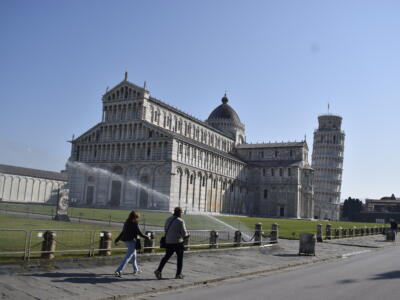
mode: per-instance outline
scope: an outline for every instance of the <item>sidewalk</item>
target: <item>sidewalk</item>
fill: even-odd
[[[135,276],[127,273],[123,278],[116,278],[112,275],[117,265],[108,263],[98,266],[82,263],[78,263],[72,268],[16,273],[10,274],[4,267],[0,269],[0,299],[130,299],[136,296],[179,288],[216,282],[231,278],[236,278],[265,273],[281,269],[310,263],[321,262],[336,259],[362,251],[376,251],[382,247],[396,245],[396,243],[385,242],[385,237],[381,235],[337,240],[316,244],[316,256],[298,256],[299,241],[295,240],[281,240],[274,246],[262,248],[257,247],[238,249],[189,252],[185,253],[183,273],[187,276],[182,280],[175,280],[176,257],[172,258],[165,268],[163,274],[164,280],[156,280],[153,273],[162,257],[158,255],[140,256],[139,260],[142,270],[142,274]],[[125,271],[130,273],[132,266],[128,265]]]

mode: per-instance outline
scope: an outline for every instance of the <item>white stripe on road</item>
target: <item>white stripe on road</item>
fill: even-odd
[[[346,258],[357,255],[365,253],[371,252],[371,250],[365,250],[361,251],[357,251],[343,254],[342,257],[342,258]]]

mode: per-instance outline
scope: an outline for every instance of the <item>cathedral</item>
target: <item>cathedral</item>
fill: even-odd
[[[132,208],[170,211],[176,206],[181,206],[187,213],[232,214],[295,218],[314,218],[313,170],[308,161],[308,146],[305,140],[297,142],[261,143],[248,143],[246,139],[245,126],[234,109],[230,106],[228,97],[224,95],[220,103],[210,114],[207,120],[200,120],[151,96],[147,89],[129,82],[125,72],[125,79],[102,96],[102,120],[84,133],[71,141],[72,149],[67,167],[70,192],[70,199],[78,205],[92,207]],[[74,167],[83,164],[89,167],[85,168]],[[99,168],[107,171],[98,173]]]

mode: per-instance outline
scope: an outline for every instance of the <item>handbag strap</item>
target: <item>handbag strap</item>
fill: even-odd
[[[166,236],[170,227],[172,224],[177,218],[176,216],[175,219],[171,221],[170,222],[166,230],[165,235]]]

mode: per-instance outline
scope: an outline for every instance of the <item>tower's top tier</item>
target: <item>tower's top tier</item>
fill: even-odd
[[[319,126],[318,130],[328,130],[326,131],[333,130],[339,130],[341,129],[342,117],[337,115],[325,114],[327,115],[320,115],[318,118]]]

